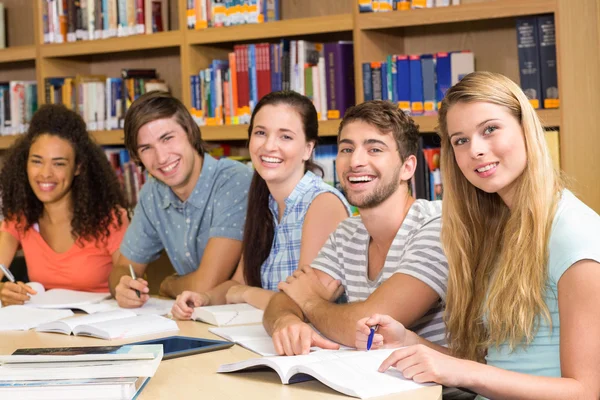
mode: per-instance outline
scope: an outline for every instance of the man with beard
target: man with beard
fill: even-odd
[[[265,313],[264,324],[279,354],[292,355],[307,354],[312,346],[330,349],[339,348],[338,343],[354,347],[357,320],[377,313],[390,315],[431,342],[445,345],[445,333],[442,315],[447,282],[448,265],[440,244],[441,214],[441,201],[414,200],[409,191],[409,181],[415,172],[418,147],[418,129],[413,120],[388,101],[369,101],[349,109],[341,122],[338,133],[339,150],[336,161],[337,172],[348,200],[359,209],[360,216],[348,218],[339,225],[310,266],[302,265],[286,281],[279,284],[280,293],[273,297]],[[333,341],[323,338],[316,330]]]

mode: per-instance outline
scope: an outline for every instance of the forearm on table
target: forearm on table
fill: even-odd
[[[275,325],[280,318],[289,317],[295,317],[302,321],[304,320],[304,315],[298,305],[288,296],[282,292],[274,294],[266,307],[263,319],[263,324],[269,335],[272,335]]]

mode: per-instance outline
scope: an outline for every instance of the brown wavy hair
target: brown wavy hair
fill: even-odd
[[[244,265],[244,278],[247,285],[261,288],[261,266],[270,254],[274,237],[274,223],[273,216],[269,208],[269,190],[264,179],[255,170],[250,186],[248,196],[248,210],[244,229],[242,254]],[[307,97],[292,91],[281,91],[267,94],[257,104],[253,111],[248,129],[249,138],[252,133],[255,116],[264,106],[285,104],[293,109],[300,115],[307,143],[313,142],[316,148],[319,127],[317,113],[312,101]],[[323,175],[323,169],[313,161],[311,156],[304,164],[304,171],[310,171]]]
[[[46,134],[52,135],[67,141],[72,145],[75,155],[75,165],[79,167],[79,175],[74,177],[70,190],[73,201],[73,218],[71,222],[71,233],[77,240],[81,239],[89,241],[105,241],[110,233],[109,229],[114,217],[117,228],[123,225],[123,210],[129,210],[128,206],[116,176],[103,150],[92,140],[87,131],[85,122],[78,114],[61,105],[43,105],[33,116],[27,133],[18,139],[8,151],[4,166],[0,174],[0,189],[2,201],[2,212],[5,218],[17,220],[17,228],[26,231],[41,218],[44,206],[34,193],[29,183],[27,173],[27,163],[31,145],[40,136]],[[126,217],[131,217],[128,211]]]

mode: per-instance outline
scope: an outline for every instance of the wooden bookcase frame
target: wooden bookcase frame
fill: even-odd
[[[44,78],[80,73],[119,76],[120,69],[152,66],[169,85],[174,95],[190,105],[189,76],[208,66],[212,59],[226,56],[235,43],[274,42],[283,37],[321,41],[354,40],[355,80],[362,83],[362,62],[378,60],[391,53],[420,53],[468,49],[475,51],[477,69],[501,72],[518,82],[518,66],[514,18],[521,16],[555,13],[561,108],[556,110],[539,110],[539,116],[546,127],[560,128],[561,168],[571,180],[570,186],[583,201],[600,213],[600,164],[594,161],[600,158],[600,130],[596,129],[596,109],[600,104],[600,0],[573,1],[567,0],[462,0],[460,6],[432,9],[359,14],[356,0],[281,0],[281,22],[197,30],[186,30],[185,0],[170,0],[170,31],[157,34],[60,44],[43,44],[41,17],[41,0],[3,0],[8,11],[8,48],[0,51],[0,80],[37,79],[39,101],[44,102]],[[246,140],[247,126],[232,126],[202,127],[203,138],[208,141]],[[101,145],[123,144],[123,131],[90,132]],[[414,117],[422,132],[433,132],[437,124],[436,117]],[[320,124],[321,136],[336,136],[339,121],[325,121]],[[7,148],[15,141],[13,136],[1,136],[0,150]],[[363,101],[362,84],[356,84],[356,101]]]

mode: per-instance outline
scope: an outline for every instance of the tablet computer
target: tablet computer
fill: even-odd
[[[128,343],[128,345],[157,344],[163,344],[163,360],[168,360],[174,358],[208,352],[232,347],[235,343],[226,341],[199,338],[180,336],[172,336],[133,343]]]

